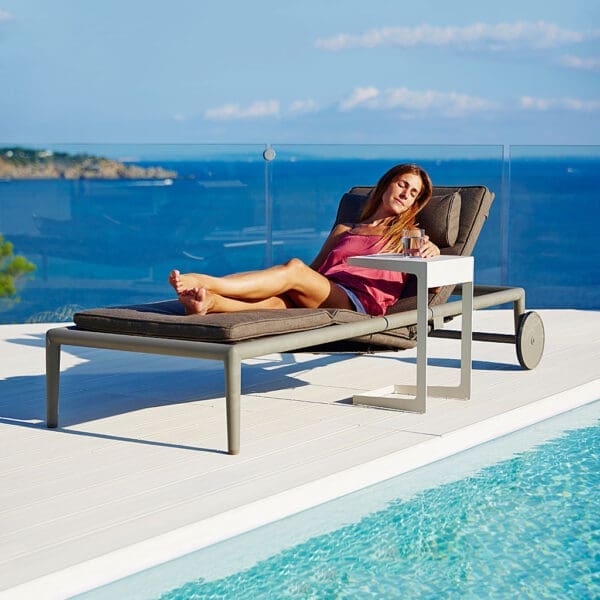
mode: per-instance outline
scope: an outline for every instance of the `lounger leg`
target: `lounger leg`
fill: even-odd
[[[240,406],[241,384],[241,361],[235,349],[233,347],[227,354],[224,361],[226,396],[227,431],[228,439],[228,450],[229,454],[239,454],[240,450]]]
[[[49,331],[46,336],[46,419],[48,428],[56,428],[58,425],[59,385],[60,371],[60,359],[61,345],[52,341]]]

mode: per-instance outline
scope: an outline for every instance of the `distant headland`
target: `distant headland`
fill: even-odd
[[[149,179],[172,179],[178,176],[177,172],[157,166],[143,167],[114,160],[85,154],[71,154],[46,150],[38,150],[19,147],[5,147],[0,149],[0,179]]]

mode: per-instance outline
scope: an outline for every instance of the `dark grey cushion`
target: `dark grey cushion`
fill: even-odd
[[[460,192],[456,191],[450,194],[441,196],[433,196],[425,207],[417,216],[417,220],[421,228],[425,229],[425,232],[434,244],[441,248],[453,246],[456,242],[458,237],[460,221],[461,203],[461,197]]]
[[[232,313],[218,313],[206,315],[184,315],[181,305],[177,300],[138,305],[84,310],[74,315],[74,322],[78,327],[88,330],[121,334],[136,335],[228,343],[277,334],[304,331],[333,324],[333,318],[326,309],[305,309],[255,310]]]
[[[402,349],[411,348],[416,345],[416,327],[409,326],[366,335],[353,338],[355,342],[367,343],[374,348],[388,347],[392,349]],[[349,310],[343,309],[330,309],[333,319],[336,324],[340,324],[351,323],[366,319],[371,319],[372,317]]]
[[[340,223],[351,224],[359,222],[362,209],[367,200],[367,195],[371,188],[362,188],[363,193],[353,193],[353,191],[345,193],[342,198],[338,207],[338,211],[336,217],[333,227]]]

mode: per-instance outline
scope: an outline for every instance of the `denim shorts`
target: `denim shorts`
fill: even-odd
[[[339,284],[337,284],[340,288],[344,290],[353,305],[354,305],[356,312],[363,314],[367,314],[365,309],[363,305],[359,299],[354,292],[343,286]]]

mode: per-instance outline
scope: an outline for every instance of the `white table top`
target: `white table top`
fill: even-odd
[[[430,258],[424,258],[406,257],[401,254],[387,253],[364,256],[349,257],[348,263],[352,265],[394,271],[401,271],[419,276],[425,276],[428,287],[433,287],[458,283],[473,282],[474,260],[472,256],[452,256],[442,255]]]

